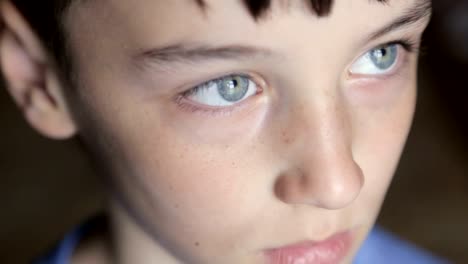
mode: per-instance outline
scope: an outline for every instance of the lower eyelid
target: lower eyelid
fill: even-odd
[[[413,64],[413,58],[412,60],[408,53],[391,72],[384,74],[373,76],[366,75],[356,76],[352,76],[346,80],[347,82],[346,87],[358,87],[363,86],[374,87],[371,89],[375,89],[375,87],[384,87],[381,85],[389,84],[399,80],[404,79],[408,77],[410,72],[410,68]]]
[[[180,96],[176,99],[176,103],[181,110],[195,114],[213,116],[228,116],[247,107],[249,105],[249,101],[254,100],[258,93],[238,103],[234,104],[228,106],[216,107],[198,104],[182,96]]]

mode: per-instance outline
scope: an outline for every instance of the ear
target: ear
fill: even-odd
[[[62,90],[62,84],[53,63],[39,40],[23,17],[16,8],[10,1],[0,1],[0,14],[3,23],[3,27],[0,38],[0,64],[7,86],[8,90],[32,127],[42,134],[48,137],[58,139],[65,139],[73,136],[76,132],[76,126],[69,112]]]

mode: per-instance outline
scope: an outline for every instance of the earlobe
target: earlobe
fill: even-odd
[[[45,51],[29,26],[9,1],[3,1],[1,4],[1,15],[3,22],[3,29],[1,33],[0,46],[0,61],[3,75],[5,79],[8,90],[23,113],[28,122],[39,132],[45,136],[57,139],[64,139],[73,136],[76,132],[75,125],[67,108],[64,97],[61,92],[61,85],[56,71],[48,60]]]

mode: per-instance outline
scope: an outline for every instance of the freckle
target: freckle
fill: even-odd
[[[283,130],[282,134],[283,142],[286,144],[290,144],[291,142],[291,138],[289,137],[288,136],[285,130],[284,132]]]
[[[199,247],[199,242],[195,242],[194,246],[195,245],[197,247]]]

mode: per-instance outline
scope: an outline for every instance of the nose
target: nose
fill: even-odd
[[[335,101],[330,101],[326,106],[316,107],[302,107],[300,112],[294,112],[287,120],[293,120],[294,124],[289,123],[287,132],[289,136],[288,144],[283,145],[283,149],[288,155],[288,164],[284,170],[280,172],[275,182],[274,189],[276,196],[285,203],[294,204],[305,204],[332,210],[340,209],[352,203],[358,196],[363,185],[364,179],[363,172],[354,159],[352,148],[352,129],[345,110]]]

